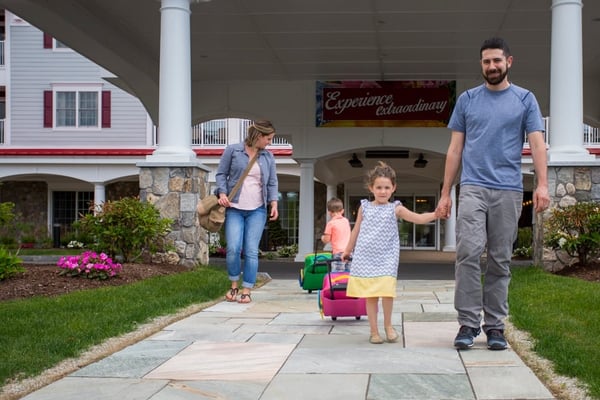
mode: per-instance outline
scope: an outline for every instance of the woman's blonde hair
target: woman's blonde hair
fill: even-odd
[[[248,146],[253,146],[256,142],[260,136],[267,136],[275,133],[275,129],[273,125],[270,121],[264,120],[259,120],[253,122],[248,128],[247,135],[245,139],[245,144]]]

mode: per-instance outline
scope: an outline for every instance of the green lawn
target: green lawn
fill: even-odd
[[[188,272],[152,278],[129,285],[74,292],[54,298],[39,297],[28,299],[0,302],[0,333],[2,352],[0,359],[0,381],[3,385],[10,379],[35,376],[65,359],[78,356],[91,347],[111,338],[133,331],[140,325],[148,322],[157,317],[172,314],[190,305],[213,300],[221,296],[229,285],[226,273],[222,268],[201,267]]]
[[[534,341],[534,352],[553,363],[555,372],[561,375],[575,378],[588,385],[590,393],[595,399],[600,399],[600,346],[597,341],[600,336],[600,283],[584,281],[579,279],[555,275],[534,267],[514,268],[509,294],[510,316],[511,321],[518,329],[529,332]]]

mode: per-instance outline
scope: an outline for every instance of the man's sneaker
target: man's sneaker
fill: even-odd
[[[496,329],[491,329],[486,332],[487,338],[487,343],[488,349],[493,350],[503,350],[507,349],[507,342],[505,338],[502,330]]]
[[[466,326],[461,326],[457,335],[454,341],[454,345],[457,349],[464,350],[469,348],[473,346],[473,341],[476,336],[480,333],[480,328],[473,328]]]

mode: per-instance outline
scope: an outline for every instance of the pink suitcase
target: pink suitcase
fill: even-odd
[[[323,287],[319,292],[319,305],[321,316],[330,316],[333,321],[340,317],[355,317],[358,321],[364,315],[366,315],[366,299],[350,297],[346,296],[346,288],[349,276],[349,272],[328,272],[323,279]]]

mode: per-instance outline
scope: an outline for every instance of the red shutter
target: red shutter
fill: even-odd
[[[43,127],[48,128],[53,128],[53,91],[44,91],[44,98],[43,123]]]
[[[47,49],[51,49],[53,46],[53,37],[50,35],[46,33],[44,33],[43,36],[43,48]]]
[[[111,128],[111,91],[102,91],[102,101],[101,124],[101,128]]]

